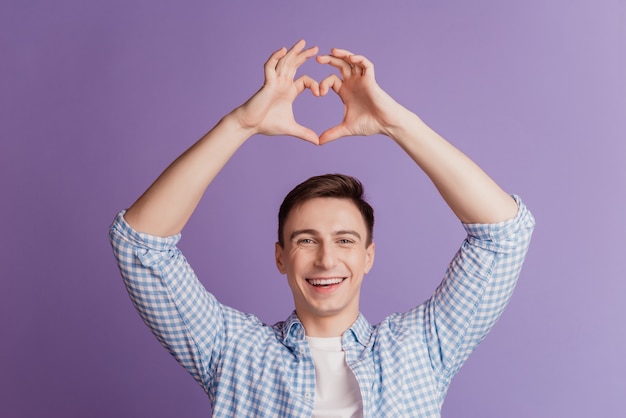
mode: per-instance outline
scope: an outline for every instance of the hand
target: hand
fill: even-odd
[[[343,122],[321,133],[319,143],[323,144],[345,136],[359,135],[364,136],[381,133],[392,137],[390,130],[401,123],[401,118],[407,111],[382,89],[376,83],[373,64],[362,55],[355,55],[346,50],[333,48],[330,55],[319,55],[316,60],[322,64],[328,64],[338,69],[342,78],[334,74],[329,76],[320,83],[320,95],[323,96],[327,94],[330,88],[338,95],[344,104],[345,108]]]
[[[317,54],[319,48],[315,47],[304,50],[305,40],[300,40],[288,50],[284,47],[273,53],[264,65],[265,81],[263,87],[236,111],[237,116],[240,124],[254,133],[258,133],[266,135],[291,135],[319,145],[319,137],[314,131],[299,124],[295,120],[292,106],[296,97],[307,88],[316,96],[320,95],[318,82],[308,76],[304,75],[294,80],[297,69],[308,59]]]

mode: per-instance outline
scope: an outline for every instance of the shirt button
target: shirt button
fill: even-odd
[[[307,399],[311,397],[310,393],[308,392],[304,394],[305,398],[307,398]]]

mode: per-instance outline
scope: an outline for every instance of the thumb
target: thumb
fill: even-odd
[[[314,144],[315,145],[320,145],[320,139],[316,133],[312,130],[296,123],[289,132],[289,135],[293,136]]]
[[[319,144],[322,145],[335,140],[347,136],[352,135],[343,123],[330,128],[322,133],[319,138]]]

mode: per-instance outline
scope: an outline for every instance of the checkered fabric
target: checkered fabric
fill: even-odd
[[[206,391],[212,404],[213,417],[312,417],[315,389],[314,365],[302,325],[294,312],[284,321],[271,326],[263,324],[258,318],[222,305],[205,289],[176,245],[181,235],[161,238],[137,232],[125,222],[122,210],[109,230],[115,256],[134,306],[160,342]],[[452,378],[477,345],[487,334],[501,314],[511,295],[520,272],[534,226],[534,219],[518,197],[514,196],[520,208],[515,219],[497,224],[464,224],[468,235],[446,271],[444,279],[435,292],[426,302],[407,312],[391,315],[374,327],[361,315],[342,338],[346,359],[360,386],[365,417],[439,417],[445,394]]]

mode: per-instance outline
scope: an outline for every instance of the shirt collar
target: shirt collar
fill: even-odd
[[[367,346],[371,336],[372,332],[372,327],[365,317],[360,313],[357,319],[348,330],[344,334],[344,339],[348,333],[351,333],[355,340],[360,343],[363,347]]]
[[[286,346],[292,348],[300,344],[305,341],[305,330],[295,311],[293,311],[289,317],[282,323],[282,336],[281,334],[282,343]],[[368,344],[372,331],[372,326],[361,313],[360,313],[357,319],[343,335],[342,341],[346,341],[346,338],[352,338],[364,347]]]
[[[283,322],[282,333],[282,341],[284,345],[291,348],[297,346],[299,342],[305,340],[305,332],[304,328],[295,311],[293,311],[291,315]]]

